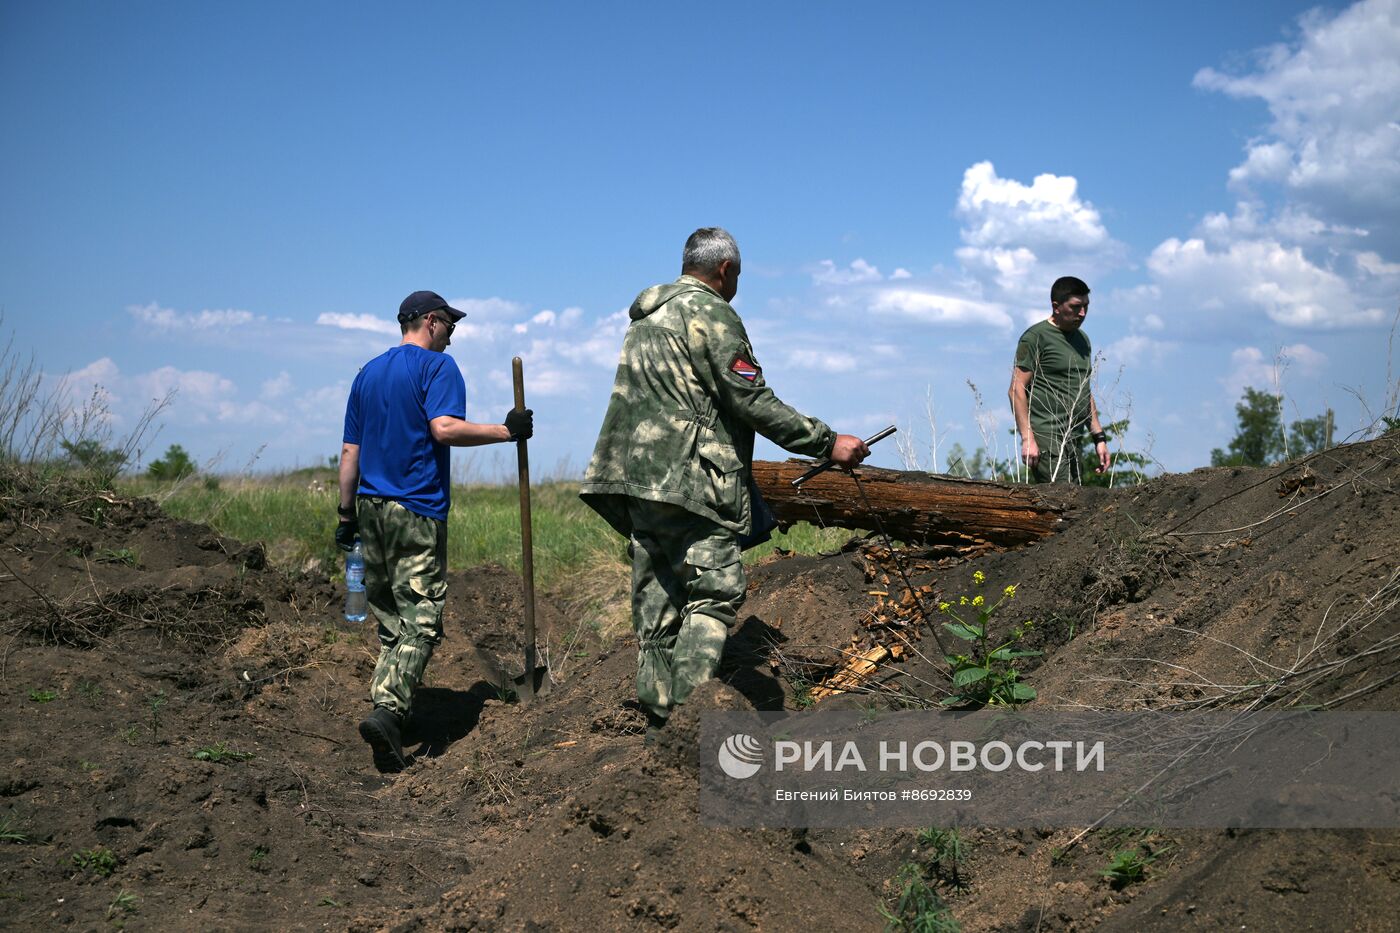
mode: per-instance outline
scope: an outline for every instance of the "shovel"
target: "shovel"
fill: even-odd
[[[518,694],[526,702],[548,693],[551,683],[547,665],[536,666],[536,636],[530,487],[527,442],[523,438],[517,442],[518,472],[522,550],[522,575],[524,587],[525,656],[524,661],[524,675],[514,680]],[[515,410],[525,410],[522,359],[516,356],[512,361]]]

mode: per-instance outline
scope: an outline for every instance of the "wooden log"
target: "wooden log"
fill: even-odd
[[[815,702],[827,697],[857,689],[876,673],[881,663],[892,657],[892,650],[880,644],[863,653],[850,653],[843,667],[823,684],[811,690],[809,696]]]
[[[800,520],[825,526],[872,530],[876,527],[871,512],[878,515],[885,532],[894,539],[912,543],[968,549],[1015,547],[1036,541],[1062,530],[1072,511],[1075,496],[1070,487],[1013,485],[908,471],[862,467],[857,471],[870,505],[863,501],[853,476],[837,470],[826,471],[797,488],[790,483],[813,465],[809,460],[789,460],[784,462],[754,461],[754,481],[783,529]]]

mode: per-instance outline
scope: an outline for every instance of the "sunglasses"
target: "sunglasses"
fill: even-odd
[[[456,324],[449,320],[430,314],[430,319],[446,327],[449,338],[455,330]]]

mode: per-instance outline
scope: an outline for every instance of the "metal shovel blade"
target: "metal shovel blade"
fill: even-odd
[[[548,694],[553,689],[547,666],[539,665],[534,668],[534,677],[529,679],[523,674],[516,676],[511,675],[490,653],[478,646],[473,646],[478,668],[482,671],[483,679],[500,693],[502,699],[540,697]]]

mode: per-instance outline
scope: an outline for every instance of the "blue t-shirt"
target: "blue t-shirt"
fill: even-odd
[[[360,494],[397,500],[414,513],[445,521],[450,505],[450,449],[432,439],[428,421],[444,415],[465,419],[465,387],[459,368],[451,356],[409,344],[397,346],[364,365],[354,381],[347,404],[343,442],[360,446]]]

